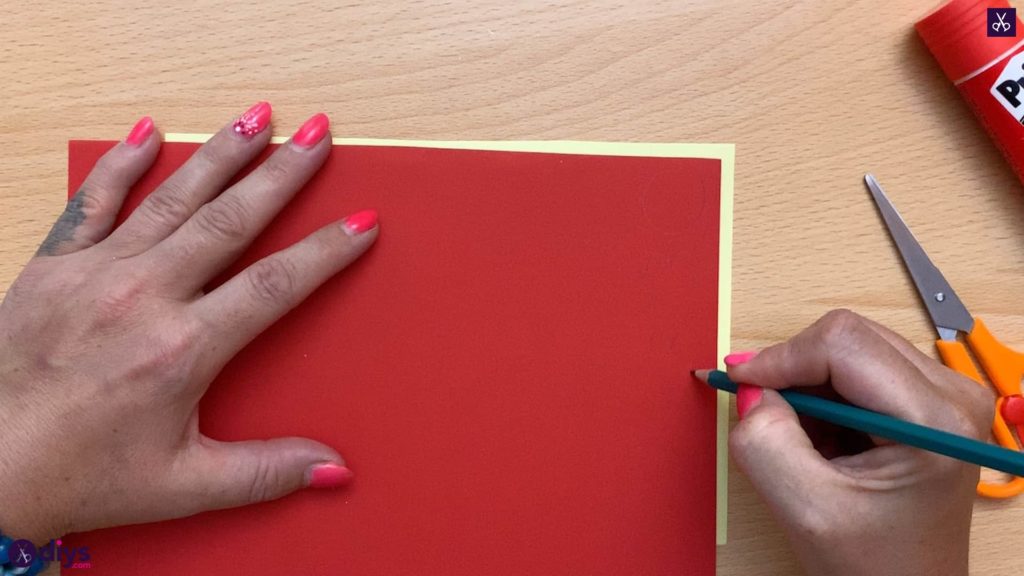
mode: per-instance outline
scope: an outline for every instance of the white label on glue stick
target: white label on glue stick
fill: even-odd
[[[1011,58],[989,91],[1011,115],[1020,123],[1024,125],[1024,51]]]

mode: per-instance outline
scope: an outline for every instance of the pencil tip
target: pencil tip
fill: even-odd
[[[705,383],[709,382],[708,381],[708,376],[711,370],[703,369],[698,370],[692,370],[691,373],[693,376]]]

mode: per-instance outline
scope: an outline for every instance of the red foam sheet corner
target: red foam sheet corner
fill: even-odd
[[[65,546],[89,547],[92,574],[299,574],[392,575],[715,574],[715,395],[692,381],[691,368],[715,366],[718,296],[720,160],[712,159],[627,157],[348,145],[335,147],[326,165],[222,279],[329,223],[366,207],[379,210],[382,229],[377,245],[355,265],[335,278],[241,352],[215,380],[201,405],[201,430],[225,441],[299,434],[335,446],[357,475],[351,487],[338,491],[304,491],[277,501],[154,524],[94,531],[65,537]],[[153,168],[132,193],[123,213],[127,213],[192,154],[198,144],[165,143]],[[69,153],[69,193],[77,189],[95,162],[114,142],[73,141]]]

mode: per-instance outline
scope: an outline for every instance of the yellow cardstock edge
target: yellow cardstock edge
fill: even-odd
[[[721,168],[717,352],[718,368],[724,370],[721,360],[729,351],[731,342],[731,315],[735,146],[731,144],[595,142],[583,141],[451,141],[332,138],[333,145],[389,146],[500,151],[625,156],[701,158],[720,160]],[[727,542],[728,474],[728,458],[729,394],[719,391],[717,395],[716,468],[716,545],[723,545]],[[209,134],[169,133],[164,135],[164,141],[171,142],[202,143],[211,138]],[[285,143],[288,139],[283,137],[273,137],[271,143]]]

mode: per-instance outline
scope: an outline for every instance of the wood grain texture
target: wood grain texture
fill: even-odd
[[[896,329],[934,356],[933,333],[860,179],[866,170],[875,172],[918,236],[972,310],[1009,344],[1024,350],[1024,307],[1017,291],[1024,274],[1024,190],[911,29],[932,2],[904,0],[798,1],[588,1],[550,3],[500,0],[346,3],[305,1],[256,3],[199,1],[185,3],[42,2],[6,11],[0,21],[0,74],[6,84],[0,127],[9,144],[0,159],[0,286],[9,286],[62,208],[66,183],[66,141],[70,138],[121,138],[141,114],[151,114],[165,132],[211,132],[258,98],[273,101],[277,134],[287,134],[312,112],[325,111],[335,120],[335,135],[419,139],[567,139],[737,143],[733,342],[736,348],[757,348],[788,337],[832,307],[850,307]],[[735,472],[731,478],[730,543],[718,552],[721,575],[797,573],[797,568],[782,536],[744,478]],[[973,535],[972,575],[1003,575],[1019,569],[1024,553],[1012,537],[1024,524],[1024,500],[978,504]]]

